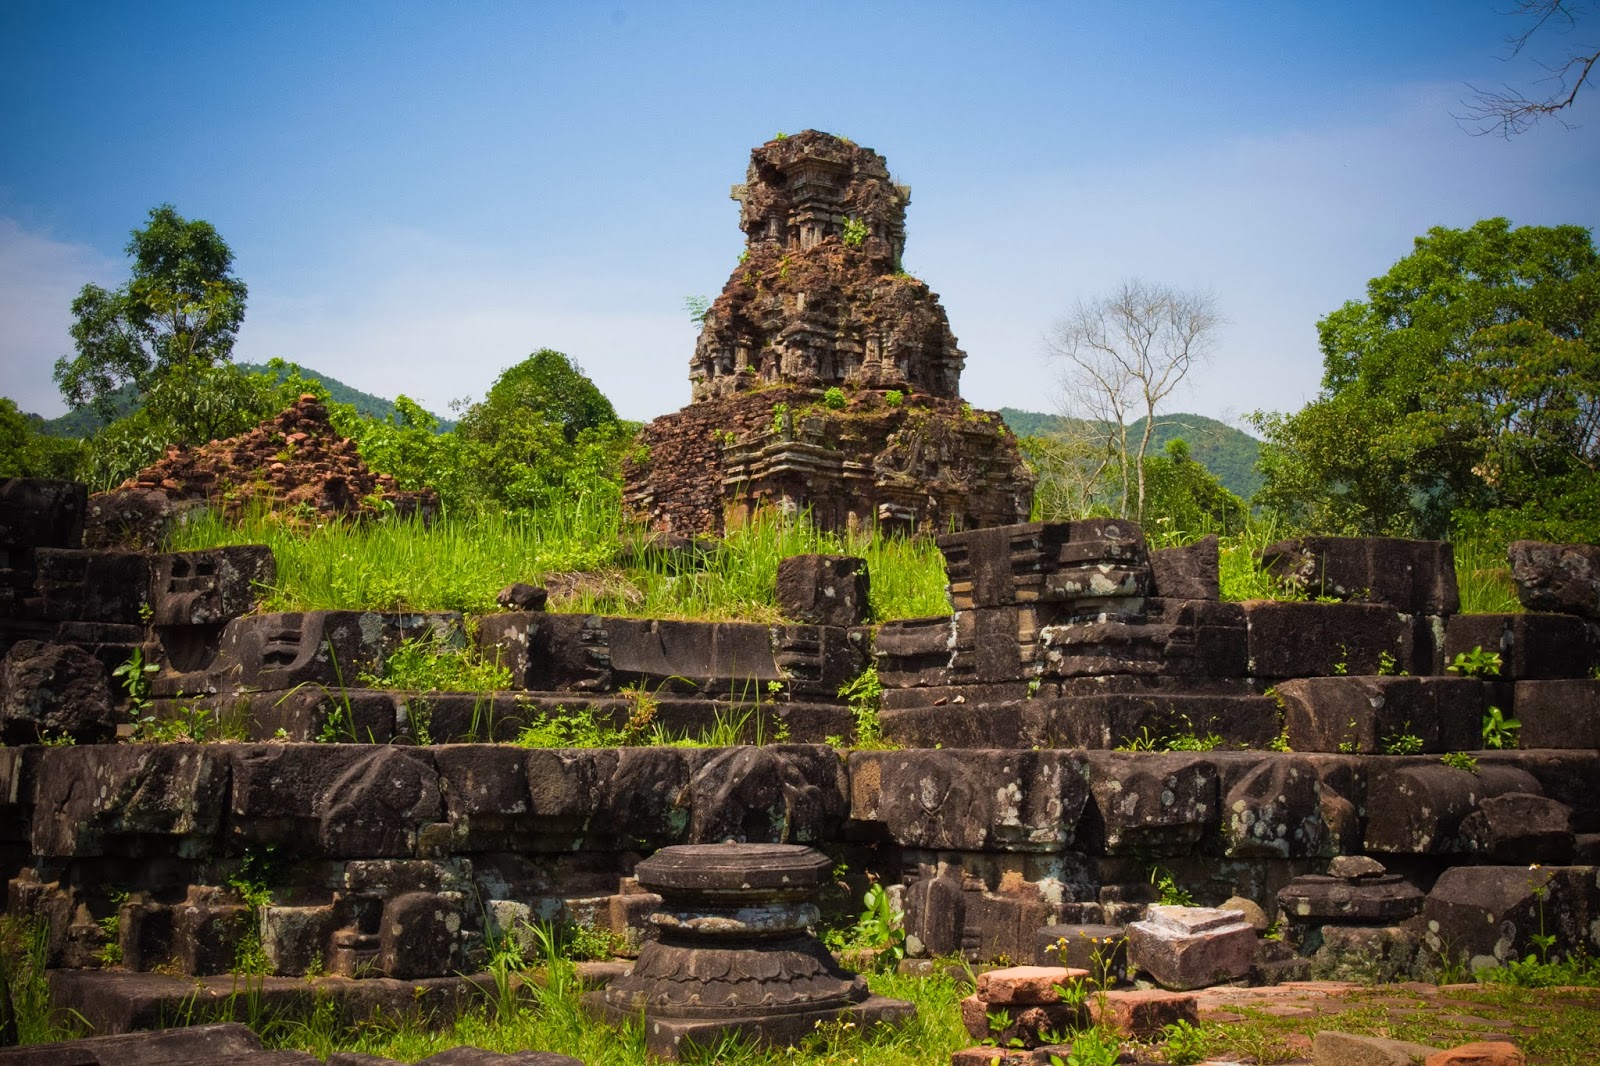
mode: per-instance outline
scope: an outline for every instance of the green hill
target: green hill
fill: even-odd
[[[1152,438],[1151,452],[1158,454],[1169,440],[1180,437],[1190,445],[1192,457],[1206,467],[1231,491],[1247,500],[1261,487],[1261,477],[1255,469],[1260,443],[1256,438],[1223,422],[1197,414],[1177,413],[1160,417]],[[1062,416],[1002,408],[1000,414],[1010,428],[1019,436],[1046,436],[1062,430],[1070,421]],[[1130,434],[1137,436],[1145,420],[1139,419],[1130,428]]]
[[[302,366],[299,371],[303,377],[317,381],[327,388],[332,401],[352,406],[363,416],[388,420],[395,411],[394,402],[351,387],[329,376]],[[52,419],[39,419],[38,430],[49,436],[79,439],[91,436],[105,426],[106,421],[86,407]],[[116,402],[118,418],[130,412],[137,406],[136,395],[131,385],[125,385],[118,393]],[[271,374],[273,369],[263,364],[240,364],[240,368],[250,373]],[[454,421],[440,418],[440,431],[454,428]],[[287,376],[287,370],[277,374],[280,381]]]

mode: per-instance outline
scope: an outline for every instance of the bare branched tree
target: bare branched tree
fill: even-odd
[[[1094,480],[1113,470],[1120,482],[1119,509],[1121,516],[1143,517],[1145,502],[1144,460],[1157,423],[1157,411],[1195,365],[1207,357],[1222,321],[1211,293],[1180,290],[1134,278],[1122,282],[1110,295],[1091,302],[1081,302],[1054,326],[1046,342],[1047,353],[1062,361],[1063,415],[1086,427],[1084,432],[1099,438],[1087,444],[1087,454],[1098,457]],[[1132,424],[1143,418],[1136,434]]]
[[[1532,96],[1507,84],[1498,90],[1482,90],[1472,86],[1473,96],[1463,102],[1464,112],[1455,116],[1460,125],[1477,135],[1494,134],[1509,138],[1531,128],[1544,118],[1553,118],[1569,129],[1574,125],[1565,117],[1591,76],[1600,60],[1600,42],[1594,36],[1574,41],[1562,56],[1553,62],[1538,62],[1549,73],[1535,84],[1551,87],[1547,94]],[[1535,36],[1549,28],[1548,36],[1576,33],[1581,18],[1594,12],[1591,0],[1517,0],[1507,13],[1529,20],[1525,31],[1507,38],[1507,61],[1523,53]]]

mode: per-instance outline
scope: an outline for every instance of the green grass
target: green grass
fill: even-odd
[[[266,544],[274,550],[279,575],[264,604],[266,610],[459,610],[472,613],[494,612],[497,591],[513,582],[541,583],[546,574],[584,571],[608,574],[589,591],[551,607],[555,610],[653,617],[776,622],[775,587],[778,561],[787,556],[815,552],[866,557],[871,577],[870,605],[877,621],[948,613],[943,559],[931,540],[823,533],[804,521],[786,522],[771,517],[728,534],[701,569],[681,569],[665,564],[623,567],[617,564],[622,538],[644,540],[643,532],[624,526],[615,512],[581,503],[530,517],[487,515],[443,519],[428,528],[418,521],[391,519],[361,524],[333,522],[310,526],[259,514],[231,524],[210,512],[176,530],[166,546],[175,552],[238,544]]]
[[[1523,609],[1517,596],[1506,555],[1505,546],[1486,539],[1467,539],[1453,544],[1462,613],[1520,613]]]

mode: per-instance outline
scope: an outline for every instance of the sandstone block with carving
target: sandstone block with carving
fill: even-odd
[[[1236,912],[1211,908],[1159,906],[1149,907],[1146,919],[1127,926],[1130,962],[1164,988],[1185,991],[1247,977],[1254,961],[1258,937],[1255,929]]]

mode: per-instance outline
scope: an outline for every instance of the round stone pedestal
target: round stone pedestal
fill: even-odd
[[[727,844],[666,847],[637,865],[635,875],[643,887],[664,899],[650,920],[659,938],[645,943],[631,972],[586,998],[589,1008],[612,1022],[643,1013],[650,1052],[676,1059],[685,1043],[709,1044],[728,1032],[759,1044],[794,1044],[821,1023],[847,1018],[860,1026],[902,1023],[915,1013],[911,1004],[872,995],[862,978],[842,969],[808,929],[819,918],[814,899],[831,874],[832,860],[813,848],[789,845]]]

